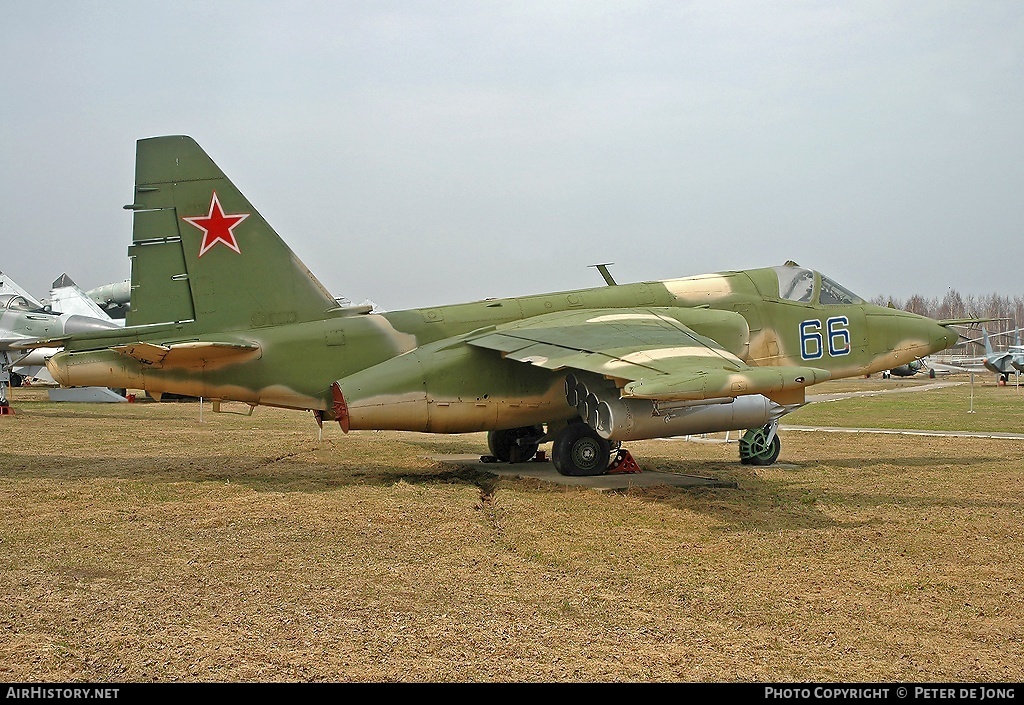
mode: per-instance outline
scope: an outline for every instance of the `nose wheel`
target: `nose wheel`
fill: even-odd
[[[747,465],[767,466],[773,464],[778,458],[781,448],[781,442],[777,435],[777,421],[763,427],[748,430],[741,439],[739,445],[740,459],[742,464]]]

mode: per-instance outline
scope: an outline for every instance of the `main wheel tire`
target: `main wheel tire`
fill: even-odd
[[[536,426],[514,428],[490,431],[487,436],[488,446],[492,455],[502,462],[516,463],[521,462],[527,462],[535,456],[540,445],[536,443],[519,444],[519,439],[526,438],[538,438],[544,435],[543,428]]]
[[[586,423],[571,423],[555,437],[552,452],[552,461],[556,471],[565,476],[592,476],[605,474],[611,462],[611,445],[609,441],[601,437]]]
[[[741,463],[747,465],[766,466],[775,463],[781,451],[781,442],[777,434],[773,436],[771,443],[767,442],[768,431],[764,428],[748,430],[740,440],[740,457]]]

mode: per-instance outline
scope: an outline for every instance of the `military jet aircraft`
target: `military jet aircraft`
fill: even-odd
[[[85,318],[75,320],[93,319],[123,326],[123,319],[119,321],[114,319],[78,286],[65,272],[51,284],[48,298],[42,301],[44,311],[52,314],[69,316],[73,314]],[[30,379],[34,383],[54,383],[45,367],[45,358],[57,350],[38,350],[22,360],[11,369],[11,381],[17,384],[20,378],[26,381]]]
[[[891,369],[882,371],[882,379],[893,377],[891,376],[904,377],[911,377],[923,372],[929,372],[931,377],[935,376],[934,370],[929,370],[925,362],[922,358],[921,360],[914,360]]]
[[[882,373],[882,378],[901,377],[912,377],[921,374],[933,379],[940,375],[957,374],[984,371],[980,363],[972,367],[969,360],[960,365],[941,361],[932,356],[928,356],[918,360],[907,363]]]
[[[110,318],[92,317],[70,312],[63,313],[47,308],[0,271],[0,407],[8,407],[6,390],[9,385],[18,386],[29,370],[42,368],[45,363],[45,358],[57,352],[57,346],[46,346],[23,349],[17,348],[19,344],[42,338],[109,329],[119,327]]]
[[[852,377],[890,369],[953,345],[960,336],[949,327],[962,321],[937,321],[907,312],[872,305],[824,275],[791,262],[779,266],[415,309],[374,313],[370,307],[342,307],[194,140],[180,135],[138,140],[133,211],[131,299],[126,328],[58,338],[65,350],[48,359],[50,374],[64,386],[103,385],[313,411],[316,422],[337,421],[342,430],[383,429],[438,433],[486,432],[492,457],[505,462],[528,461],[549,441],[554,468],[564,475],[601,475],[617,462],[626,441],[747,429],[738,447],[742,463],[767,466],[779,458],[778,420],[805,403],[805,387],[833,378]]]
[[[1020,330],[1016,330],[1016,345],[1005,351],[996,351],[991,342],[987,329],[982,327],[983,338],[985,349],[985,354],[983,361],[984,367],[997,374],[1002,383],[1008,382],[1010,374],[1024,370],[1024,353],[1020,345]]]

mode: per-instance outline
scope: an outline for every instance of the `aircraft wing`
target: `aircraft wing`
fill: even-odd
[[[803,399],[803,387],[829,379],[830,373],[823,369],[797,366],[773,367],[751,367],[714,339],[700,334],[677,318],[672,309],[646,308],[642,309],[590,309],[546,314],[480,331],[466,338],[468,344],[497,351],[506,358],[552,370],[573,369],[600,374],[617,381],[622,396],[663,401],[680,400],[698,400],[759,394],[787,403]],[[737,315],[732,326],[745,329],[732,331],[729,339],[746,338],[745,322]],[[726,336],[720,319],[715,325]]]

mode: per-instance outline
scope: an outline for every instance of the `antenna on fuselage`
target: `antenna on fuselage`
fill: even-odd
[[[598,269],[608,286],[616,286],[617,284],[611,275],[607,267],[615,263],[605,263],[601,264],[588,265]]]

